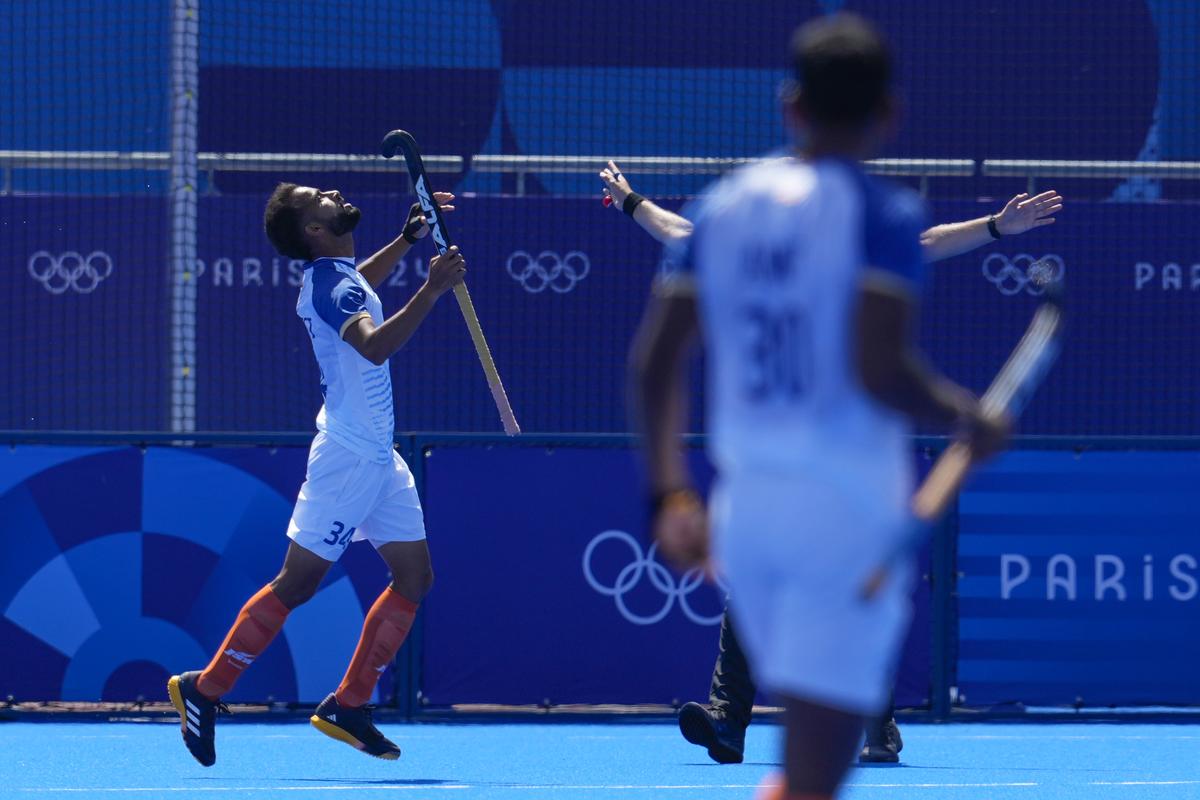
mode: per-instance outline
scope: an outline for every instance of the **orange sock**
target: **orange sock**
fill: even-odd
[[[368,702],[382,672],[395,656],[411,628],[418,606],[414,603],[388,587],[375,602],[365,618],[362,633],[346,675],[335,693],[336,700],[340,705],[350,708],[361,706]]]
[[[197,689],[212,700],[218,698],[230,691],[243,671],[264,651],[282,627],[290,611],[268,585],[251,597],[243,607],[220,648],[197,681]]]

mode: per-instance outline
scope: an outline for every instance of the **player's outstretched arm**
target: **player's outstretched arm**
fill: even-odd
[[[921,242],[927,262],[937,261],[958,255],[992,242],[997,238],[990,229],[989,222],[993,222],[998,236],[1017,235],[1037,227],[1053,224],[1055,219],[1054,215],[1061,211],[1063,198],[1052,189],[1032,197],[1024,193],[1014,196],[998,214],[972,220],[935,226],[921,233]]]
[[[390,243],[360,263],[357,268],[372,287],[378,287],[387,279],[399,261],[417,241],[425,237],[430,230],[419,203],[412,203],[402,233]],[[441,210],[448,212],[455,210],[455,206],[451,204],[456,197],[450,192],[435,192],[434,196]]]
[[[878,401],[915,420],[932,423],[946,429],[954,429],[971,443],[973,456],[981,459],[998,449],[1007,435],[1007,420],[987,417],[972,394],[940,374],[927,364],[910,339],[914,327],[915,307],[908,290],[888,282],[868,281],[860,290],[856,337],[858,370],[864,388]]]
[[[599,176],[604,184],[604,191],[611,200],[613,208],[624,211],[627,199],[631,207],[626,213],[630,215],[638,225],[663,244],[690,236],[693,228],[692,223],[683,217],[666,210],[635,192],[614,161],[610,160],[605,168],[599,172]]]
[[[436,256],[430,261],[428,278],[403,308],[377,327],[368,315],[361,315],[344,330],[343,337],[360,355],[375,364],[382,364],[393,354],[404,346],[424,320],[440,296],[464,280],[466,269],[466,262],[456,246],[452,246],[444,255]]]

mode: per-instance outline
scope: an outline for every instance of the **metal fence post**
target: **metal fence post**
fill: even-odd
[[[173,0],[170,63],[170,218],[168,270],[171,309],[169,394],[170,398],[170,431],[190,432],[196,429],[196,378],[195,374],[197,279],[194,272],[197,255],[198,179],[198,150],[199,0]]]

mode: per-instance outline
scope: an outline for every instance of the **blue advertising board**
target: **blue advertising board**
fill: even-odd
[[[0,693],[21,700],[111,701],[164,698],[166,677],[175,672],[205,667],[245,600],[275,575],[286,548],[286,527],[294,497],[305,474],[305,448],[254,448],[224,449],[19,446],[0,450],[0,510],[11,545],[0,563],[0,652],[19,654],[0,663]],[[334,568],[314,599],[291,614],[283,632],[230,693],[229,701],[319,701],[338,684],[355,646],[365,612],[386,582],[386,571],[367,545],[358,545]]]
[[[167,209],[163,199],[151,197],[8,197],[0,197],[0,297],[4,297],[4,335],[0,337],[0,429],[42,430],[80,428],[119,430],[159,430],[167,421],[169,340],[163,334],[170,327],[167,273]],[[130,236],[130,226],[136,223],[137,236]]]
[[[438,584],[424,605],[422,699],[432,705],[483,703],[517,704],[674,703],[707,698],[725,592],[694,571],[682,575],[666,567],[647,535],[636,453],[626,448],[522,448],[499,446],[432,446],[424,457],[427,521]],[[897,695],[899,706],[928,703],[930,666],[928,582],[922,581],[916,596],[916,622],[903,657]],[[692,451],[691,467],[702,486],[708,483],[712,472],[700,451]]]
[[[937,365],[975,391],[984,390],[1016,343],[1041,299],[1026,275],[1031,262],[1042,259],[1063,276],[1066,288],[1067,333],[1061,358],[1020,419],[1019,433],[1043,435],[1194,435],[1200,428],[1200,350],[1195,346],[1200,330],[1195,304],[1200,301],[1200,243],[1189,204],[1153,205],[1102,203],[1075,204],[1068,201],[1056,224],[994,243],[964,255],[934,264],[922,307],[921,342]],[[934,219],[940,222],[980,216],[983,203],[933,203]]]
[[[1194,492],[1200,479],[1200,454],[1193,452],[1021,452],[1007,453],[973,479],[960,499],[958,556],[959,642],[957,677],[960,697],[969,705],[991,705],[1014,702],[1062,705],[1196,704],[1200,699],[1194,666],[1200,654],[1200,549],[1197,545],[1200,515]]]

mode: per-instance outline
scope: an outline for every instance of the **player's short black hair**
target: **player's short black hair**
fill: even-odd
[[[271,243],[280,254],[294,259],[311,260],[312,256],[310,248],[303,235],[302,226],[302,209],[310,201],[297,199],[294,192],[300,187],[294,183],[279,183],[268,200],[264,214],[264,230]]]
[[[802,94],[805,109],[814,122],[843,125],[862,125],[883,108],[890,88],[891,76],[891,54],[883,37],[873,25],[860,16],[850,13],[839,13],[813,20],[797,29],[792,38],[791,51],[795,80]]]

